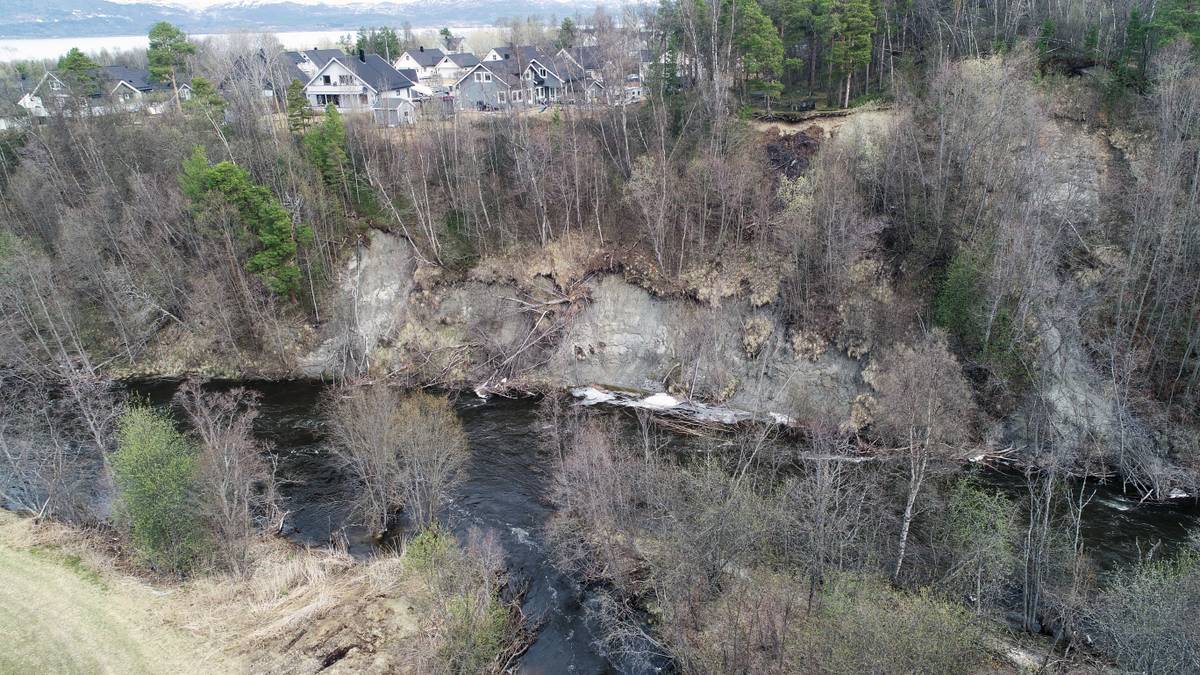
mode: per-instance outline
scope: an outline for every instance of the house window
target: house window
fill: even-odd
[[[324,75],[322,81],[323,85],[331,85],[332,81],[331,76],[327,75]]]
[[[62,85],[56,80],[51,80],[49,83],[50,89],[54,91],[58,91],[62,89]]]
[[[360,105],[365,106],[368,104],[368,98],[367,94],[361,94],[360,93],[359,98]]]
[[[522,99],[522,92],[519,90],[512,92],[512,102],[520,102]]]
[[[545,78],[547,74],[547,70],[544,68],[538,68],[538,73],[540,77]]]
[[[353,85],[353,80],[352,76],[348,75],[339,75],[338,80],[339,78],[339,85]]]
[[[492,80],[492,75],[490,72],[486,72],[482,74],[484,75],[484,77],[483,81],[486,82],[491,82]]]
[[[497,92],[497,99],[499,103],[507,103],[507,93],[503,91]]]
[[[535,90],[535,95],[540,98],[544,96],[545,92],[544,87],[537,87]]]

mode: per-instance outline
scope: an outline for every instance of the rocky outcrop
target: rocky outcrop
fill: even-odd
[[[661,298],[611,273],[591,279],[577,298],[542,302],[554,292],[498,282],[463,281],[435,283],[426,288],[414,281],[419,270],[410,245],[395,236],[375,231],[339,277],[339,300],[329,304],[347,308],[325,327],[321,346],[301,359],[296,373],[308,377],[340,375],[351,371],[377,374],[408,373],[419,379],[458,386],[569,388],[593,384],[683,394],[749,411],[799,417],[814,415],[845,421],[852,402],[862,389],[859,363],[829,348],[797,354],[791,337],[770,313],[734,297],[715,306],[687,298]]]

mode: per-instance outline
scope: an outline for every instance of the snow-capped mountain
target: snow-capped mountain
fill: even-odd
[[[0,0],[0,37],[65,37],[144,34],[154,22],[167,20],[192,33],[214,33],[232,31],[296,31],[346,29],[375,25],[399,25],[407,21],[416,27],[446,24],[488,24],[502,17],[517,17],[530,15],[559,16],[590,12],[599,4],[611,4],[616,0],[381,0],[377,1],[301,0],[63,0]]]

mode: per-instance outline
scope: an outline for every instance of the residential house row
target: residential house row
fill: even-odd
[[[413,122],[422,110],[448,114],[457,110],[487,111],[558,104],[625,104],[639,100],[648,57],[642,52],[623,82],[605,82],[601,72],[611,69],[594,46],[550,51],[534,46],[494,47],[480,58],[470,52],[421,47],[406,50],[391,62],[376,54],[348,54],[337,48],[282,52],[276,60],[259,51],[253,59],[237,59],[230,77],[219,85],[223,90],[243,82],[282,103],[292,80],[303,82],[303,92],[311,109],[322,110],[331,105],[343,113],[365,113],[373,115],[377,123],[389,126]],[[91,113],[143,110],[160,113],[172,98],[171,83],[154,81],[147,71],[119,66],[103,66],[91,73],[89,90],[82,96],[67,85],[68,79],[60,73],[49,72],[17,102],[34,117],[45,117],[59,110],[77,110],[81,99]],[[191,98],[191,85],[186,81],[178,83],[180,99]]]

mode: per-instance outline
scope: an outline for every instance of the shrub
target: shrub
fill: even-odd
[[[144,559],[156,568],[175,573],[185,573],[194,568],[205,550],[207,542],[200,524],[201,518],[194,496],[197,490],[197,453],[167,415],[145,406],[132,406],[122,416],[119,427],[119,446],[112,459],[113,474],[119,491],[120,506],[131,527],[133,544]]]
[[[984,656],[979,646],[982,639],[981,630],[969,611],[959,605],[941,600],[926,592],[908,593],[894,589],[881,579],[870,577],[843,577],[828,587],[817,615],[808,627],[813,646],[813,655],[819,664],[814,670],[830,673],[952,673],[973,672]]]
[[[1101,648],[1116,658],[1124,668],[1139,672],[1164,673],[1194,672],[1200,660],[1200,625],[1195,621],[1200,609],[1200,552],[1185,552],[1173,560],[1144,562],[1117,573],[1109,586],[1093,603],[1088,616],[1094,638]]]

